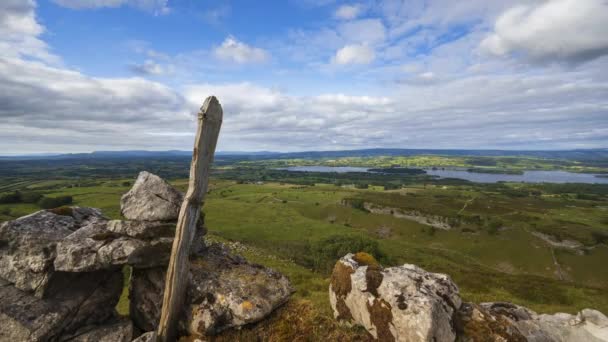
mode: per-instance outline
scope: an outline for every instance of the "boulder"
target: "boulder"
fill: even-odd
[[[4,223],[0,227],[0,277],[14,284],[17,289],[35,292],[38,297],[43,297],[46,290],[54,276],[53,263],[56,253],[56,246],[58,242],[84,225],[105,219],[99,210],[90,208],[66,207],[53,210],[44,210]]]
[[[177,190],[160,177],[143,170],[139,175],[132,188],[125,194],[121,197],[121,212],[125,218],[129,220],[150,221],[167,221],[176,220],[183,200],[183,194]]]
[[[61,340],[63,336],[69,336],[84,326],[100,324],[114,316],[114,308],[122,292],[123,278],[121,272],[101,271],[97,272],[77,274],[73,273],[64,274],[58,277],[62,281],[55,281],[48,288],[44,299],[38,298],[30,292],[22,291],[6,281],[0,281],[0,336],[0,341],[52,341]]]
[[[463,304],[457,315],[456,324],[463,341],[522,341],[549,342],[553,341],[570,342],[586,341],[593,342],[608,341],[608,318],[599,311],[589,309],[585,309],[574,315],[563,313],[557,313],[552,315],[544,314],[540,315],[529,309],[510,303],[502,302],[477,304],[467,303]]]
[[[201,254],[191,258],[190,267],[190,283],[188,288],[187,303],[184,307],[179,327],[183,335],[201,336],[215,334],[226,329],[256,322],[267,316],[275,309],[287,301],[293,290],[287,278],[279,273],[259,265],[251,264],[241,257],[231,255],[222,244],[211,244]],[[144,270],[134,270],[130,289],[131,307],[131,316],[136,326],[144,331],[151,331],[157,326],[161,307],[165,276],[165,268]]]
[[[149,331],[151,332],[147,332],[141,335],[137,338],[132,341],[133,342],[151,342],[156,341],[156,332],[154,331]]]
[[[105,269],[111,269],[126,264],[136,267],[155,267],[163,265],[167,265],[170,255],[173,237],[161,237],[171,229],[165,224],[149,222],[96,221],[72,233],[57,243],[54,265],[55,270],[70,272],[87,272]],[[152,236],[152,232],[159,233],[160,237],[144,240],[121,234],[128,233],[138,236]]]
[[[439,342],[456,340],[456,332],[453,326],[452,317],[460,307],[461,301],[457,287],[447,275],[428,272],[414,265],[407,264],[396,267],[384,268],[375,261],[372,256],[365,253],[347,254],[337,262],[332,273],[329,291],[330,303],[337,319],[362,326],[375,338],[382,341],[434,341]]]
[[[121,320],[112,320],[102,325],[88,326],[80,329],[71,336],[69,337],[66,336],[62,337],[62,341],[79,342],[131,342],[134,337],[134,330],[132,322],[126,318]]]

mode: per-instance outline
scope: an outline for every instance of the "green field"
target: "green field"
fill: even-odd
[[[608,186],[575,184],[476,184],[467,182],[431,180],[415,175],[386,175],[381,179],[363,174],[341,175],[288,173],[245,162],[216,170],[204,208],[210,240],[224,242],[250,260],[277,269],[288,276],[297,290],[292,301],[268,322],[233,333],[232,338],[265,335],[288,337],[300,333],[300,329],[313,329],[317,338],[336,339],[365,335],[358,329],[338,326],[332,318],[327,296],[329,272],[336,259],[348,252],[363,250],[373,253],[386,266],[413,263],[431,271],[449,274],[458,285],[464,299],[470,301],[508,301],[527,306],[539,312],[575,312],[588,306],[608,313],[608,269],[604,265],[608,255]],[[120,218],[119,197],[131,187],[133,177],[84,177],[48,180],[26,178],[2,182],[4,195],[16,190],[22,193],[36,193],[46,197],[72,196],[73,205],[99,207],[109,217]],[[388,214],[374,214],[365,209],[364,202],[395,211],[415,212],[420,215],[441,217],[453,227],[448,231]],[[0,221],[12,219],[41,209],[34,203],[0,203]],[[184,191],[188,180],[180,178],[170,181]],[[122,313],[128,312],[128,302],[125,295],[118,307]],[[559,245],[570,240],[578,242],[578,248],[567,248]]]

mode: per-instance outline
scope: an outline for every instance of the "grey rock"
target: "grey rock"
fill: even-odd
[[[167,221],[176,220],[183,200],[183,194],[170,185],[160,177],[143,170],[139,175],[132,188],[125,194],[121,197],[121,211],[125,218],[130,220],[153,221]]]
[[[98,270],[115,268],[126,264],[136,267],[151,267],[167,265],[169,258],[173,239],[169,237],[160,237],[149,240],[143,240],[120,234],[114,231],[129,233],[136,235],[143,236],[163,226],[157,223],[143,222],[136,223],[109,221],[97,221],[84,226],[57,243],[54,265],[55,270],[70,272],[88,272]],[[148,223],[152,228],[148,229],[144,228]]]
[[[54,341],[61,340],[63,336],[68,336],[82,327],[101,323],[114,316],[114,308],[121,294],[123,281],[121,272],[102,271],[98,272],[78,274],[63,274],[58,277],[62,281],[55,281],[48,288],[46,298],[42,299],[35,296],[31,293],[20,290],[6,281],[0,283],[0,335],[0,341]]]
[[[44,210],[4,223],[0,227],[0,277],[14,284],[16,288],[26,291],[34,291],[38,297],[42,297],[53,278],[53,260],[56,254],[56,244],[74,231],[87,224],[105,219],[97,209],[73,207],[61,208],[61,216],[50,211]]]
[[[113,320],[102,325],[88,326],[80,329],[71,336],[69,337],[65,336],[61,337],[63,341],[78,342],[132,342],[134,335],[134,330],[132,322],[127,319],[117,321]]]
[[[501,339],[511,341],[549,342],[553,341],[568,342],[588,341],[593,342],[608,341],[608,318],[599,311],[589,309],[585,309],[574,315],[565,313],[547,314],[539,314],[529,309],[511,303],[499,302],[492,303],[482,303],[478,305],[466,303],[459,313],[460,321],[457,325],[461,326],[464,340],[475,340],[473,335],[482,331],[491,336],[497,341]]]
[[[259,321],[288,300],[293,290],[287,278],[271,269],[249,263],[241,257],[231,255],[223,245],[213,244],[205,249],[203,253],[191,259],[188,295],[179,326],[183,334],[194,336],[201,336],[215,334],[229,328],[236,327]],[[131,316],[136,326],[145,331],[153,330],[157,325],[159,319],[165,276],[165,268],[144,270],[135,270],[132,276],[130,296],[131,300]]]
[[[149,331],[151,332],[147,332],[141,335],[137,338],[132,341],[133,342],[151,342],[156,341],[156,332],[154,331]]]
[[[161,237],[174,237],[175,233],[175,224],[166,222],[135,221],[111,220],[107,224],[106,229],[110,232],[120,235],[127,236],[139,239],[149,239]]]
[[[374,338],[384,341],[435,341],[439,342],[456,340],[456,332],[453,326],[452,317],[460,307],[461,301],[457,287],[447,275],[427,272],[417,266],[407,264],[397,267],[383,268],[368,255],[358,254],[348,254],[337,262],[332,275],[329,293],[331,306],[337,319],[363,326]]]

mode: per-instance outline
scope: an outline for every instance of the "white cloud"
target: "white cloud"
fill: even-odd
[[[385,0],[401,6],[373,20],[329,21],[332,26],[313,31],[293,30],[288,38],[297,42],[285,47],[285,54],[301,55],[295,68],[285,67],[287,76],[275,76],[276,88],[255,83],[256,73],[199,62],[209,55],[209,49],[169,56],[140,42],[133,42],[132,47],[144,62],[136,66],[142,74],[160,75],[173,65],[187,76],[171,83],[192,85],[179,89],[137,77],[119,78],[93,77],[51,62],[53,56],[42,39],[44,28],[36,19],[33,1],[0,1],[0,87],[0,152],[62,152],[107,149],[190,149],[195,123],[193,115],[207,95],[218,95],[225,111],[219,150],[308,150],[380,147],[471,148],[552,148],[605,147],[608,142],[608,56],[600,57],[574,68],[523,63],[511,58],[491,58],[474,52],[492,26],[483,24],[468,25],[470,20],[494,23],[491,13],[499,13],[498,1],[471,0],[475,4],[493,8],[477,9],[469,3],[443,0],[421,1]],[[217,59],[239,64],[268,61],[269,52],[229,38],[213,52]],[[315,73],[314,66],[331,61],[332,67],[360,63],[358,68],[344,68],[348,73]],[[465,27],[463,35],[453,39],[441,40],[451,29],[454,22]],[[414,36],[403,33],[408,20],[421,27]],[[248,79],[252,82],[222,83],[227,79]],[[204,75],[206,83],[201,84],[199,75]],[[416,4],[427,4],[416,11]],[[404,13],[409,16],[407,21],[400,17]]]
[[[44,32],[44,27],[37,22],[35,15],[35,9],[36,5],[33,0],[4,0],[0,2],[0,56],[21,57],[28,57],[43,60],[47,62],[56,64],[60,62],[60,58],[50,52],[46,43],[38,37]]]
[[[268,61],[270,57],[268,52],[260,48],[250,46],[245,43],[239,41],[232,36],[228,36],[221,45],[214,49],[214,55],[220,60],[239,64],[256,63],[262,63]]]
[[[359,64],[368,64],[372,63],[375,57],[374,50],[370,47],[366,45],[358,45],[355,44],[351,45],[347,45],[337,51],[333,59],[333,63],[338,65]]]
[[[132,64],[128,67],[131,71],[137,74],[146,76],[147,75],[155,76],[159,76],[172,73],[175,68],[171,65],[162,65],[157,63],[152,60],[147,60],[140,64]]]
[[[577,63],[593,59],[608,54],[608,3],[604,0],[549,0],[532,4],[515,6],[502,14],[497,20],[494,27],[494,32],[481,42],[481,48],[493,54],[501,56],[513,53],[522,53],[532,61],[557,61]]]
[[[168,0],[52,0],[58,5],[74,9],[91,9],[108,7],[115,8],[127,5],[144,10],[152,12],[156,14],[165,14],[170,12],[170,8],[168,6]]]
[[[372,44],[384,42],[386,36],[385,27],[380,19],[362,19],[360,20],[349,21],[343,23],[338,26],[338,31],[343,38],[348,42],[365,43]]]
[[[347,20],[351,20],[354,19],[359,16],[362,10],[361,5],[342,5],[335,11],[334,16],[339,19]]]

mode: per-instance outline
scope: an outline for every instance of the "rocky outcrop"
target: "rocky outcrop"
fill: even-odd
[[[56,270],[71,272],[88,272],[98,270],[115,268],[126,264],[136,267],[156,267],[168,264],[173,238],[169,236],[175,226],[170,224],[140,221],[142,222],[119,221],[97,221],[79,229],[58,242],[56,250],[57,255],[54,264]],[[128,234],[137,236],[142,238],[136,238]]]
[[[371,202],[356,203],[361,208],[373,214],[389,215],[401,219],[405,219],[417,222],[421,224],[444,230],[448,230],[453,229],[448,218],[438,215],[427,214],[416,210],[409,210],[398,208],[382,206]],[[340,204],[347,206],[353,206],[353,199],[344,199]]]
[[[331,306],[337,319],[362,325],[375,338],[382,341],[455,341],[456,333],[452,323],[452,316],[460,307],[461,301],[457,287],[447,275],[426,272],[414,265],[405,265],[397,267],[383,268],[369,255],[363,253],[349,254],[338,261],[332,274],[329,292]]]
[[[69,336],[82,327],[103,322],[111,318],[114,314],[114,308],[122,290],[123,279],[121,272],[100,271],[102,272],[63,274],[57,278],[63,281],[54,281],[48,289],[44,299],[38,298],[31,293],[18,289],[8,282],[0,280],[0,341],[53,341],[60,340],[64,336]]]
[[[131,342],[135,335],[134,328],[132,322],[128,319],[121,319],[111,320],[103,325],[89,326],[80,329],[70,336],[66,336],[62,337],[63,340],[73,342]]]
[[[203,253],[191,259],[190,270],[190,284],[188,290],[187,303],[184,307],[180,328],[184,334],[198,336],[214,334],[231,327],[237,327],[261,320],[279,306],[287,301],[293,290],[286,277],[268,268],[249,263],[241,257],[231,255],[223,245],[214,244],[206,248]],[[134,270],[130,291],[131,305],[131,316],[136,326],[144,331],[154,330],[159,319],[165,276],[165,268],[145,270]]]
[[[139,175],[131,190],[121,197],[121,212],[125,218],[129,220],[148,221],[169,221],[177,219],[181,205],[183,201],[183,194],[174,188],[161,178],[144,170]]]
[[[53,266],[53,262],[56,256],[56,245],[63,239],[84,225],[97,222],[105,219],[99,210],[89,208],[70,207],[54,210],[43,210],[5,223],[0,226],[0,277],[14,284],[17,289],[34,292],[39,297],[43,297],[49,285],[55,278]]]
[[[499,302],[478,304],[465,303],[456,318],[456,324],[463,341],[523,341],[546,342],[556,341],[571,342],[583,341],[592,342],[608,341],[608,318],[599,311],[589,309],[585,309],[574,315],[563,313],[558,313],[553,315],[539,314],[526,308],[510,303]]]
[[[593,342],[608,341],[608,318],[597,310],[585,309],[575,315],[559,313],[553,315],[539,314],[524,307],[509,303],[461,303],[457,287],[446,275],[427,272],[413,265],[384,268],[365,252],[347,255],[336,263],[331,280],[329,295],[336,319],[361,325],[376,339],[380,341],[440,342],[447,341],[477,342],[482,341],[511,342],[573,342],[586,341]]]

